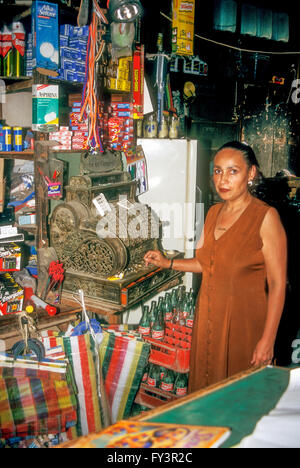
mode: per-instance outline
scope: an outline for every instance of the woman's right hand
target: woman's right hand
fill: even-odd
[[[150,264],[157,266],[161,268],[167,269],[170,267],[171,261],[171,260],[167,258],[159,251],[148,251],[144,257],[144,260],[147,267]]]

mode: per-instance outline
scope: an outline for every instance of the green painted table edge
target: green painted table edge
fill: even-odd
[[[189,400],[185,402],[183,401],[173,405],[167,405],[168,408],[161,407],[157,414],[141,417],[140,420],[158,423],[163,423],[229,427],[232,431],[229,439],[223,444],[221,448],[230,448],[236,446],[245,437],[251,434],[254,430],[259,420],[273,410],[281,397],[288,387],[290,378],[290,369],[272,367],[268,367],[232,382],[226,385],[226,380],[223,386],[209,393],[198,397],[195,393],[195,398],[191,394]]]

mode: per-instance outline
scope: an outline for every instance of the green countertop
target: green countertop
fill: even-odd
[[[224,384],[221,388],[199,397],[195,394],[189,397],[188,401],[180,400],[175,405],[169,405],[165,408],[163,407],[140,418],[140,420],[152,422],[210,426],[220,426],[229,427],[232,432],[230,437],[222,446],[222,448],[227,448],[235,446],[245,437],[253,432],[259,420],[273,409],[289,385],[290,369],[272,367],[268,367],[253,373],[245,377],[233,382],[228,385]]]

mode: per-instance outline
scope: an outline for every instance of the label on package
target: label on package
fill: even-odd
[[[167,312],[165,315],[165,321],[167,322],[172,321],[172,316],[173,316],[172,312]]]
[[[188,319],[186,322],[186,326],[190,328],[193,328],[193,320],[192,319]]]
[[[169,383],[161,382],[161,389],[164,391],[169,392],[173,392],[174,386],[174,384],[173,383]]]
[[[13,43],[14,48],[20,53],[23,58],[25,54],[25,33],[13,33],[12,37]]]
[[[2,48],[2,56],[5,57],[7,57],[6,56],[10,50],[12,50],[13,45],[12,44],[12,33],[10,32],[6,34],[2,34],[2,40],[1,44]]]
[[[139,330],[139,332],[140,334],[145,336],[150,335],[150,327],[141,327],[140,325]]]
[[[183,396],[187,395],[187,387],[183,387],[185,388],[176,388],[175,394],[178,396]]]
[[[158,340],[162,340],[164,337],[164,330],[161,330],[157,331],[153,330],[152,333],[152,338]]]
[[[156,387],[157,382],[156,379],[154,379],[148,376],[147,383],[148,385],[152,387]]]

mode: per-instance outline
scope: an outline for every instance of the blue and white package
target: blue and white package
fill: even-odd
[[[0,151],[3,152],[4,152],[5,139],[3,130],[3,126],[1,124],[0,126]]]
[[[57,70],[59,67],[59,37],[58,14],[58,5],[41,1],[34,1],[32,4],[32,30],[34,43],[33,52],[33,68],[45,68],[51,70]]]
[[[63,70],[71,70],[76,71],[76,62],[74,60],[67,58],[62,58],[61,61],[61,66]]]
[[[70,38],[69,41],[69,46],[72,47],[77,48],[81,50],[87,50],[88,38]]]
[[[61,33],[60,38],[60,44],[61,48],[63,46],[67,47],[69,43],[69,39],[68,36],[62,35]]]
[[[85,62],[81,61],[77,61],[76,63],[75,61],[75,71],[77,71],[77,72],[85,74],[85,71],[86,67]]]
[[[60,34],[64,35],[65,36],[72,37],[73,35],[74,26],[73,26],[69,24],[65,24],[60,26]]]
[[[60,54],[61,52],[61,58],[65,58],[75,60],[81,60],[81,52],[78,50],[74,48],[66,47],[61,47]]]
[[[78,27],[78,26],[73,28],[73,37],[77,37],[88,36],[89,34],[89,26]]]

